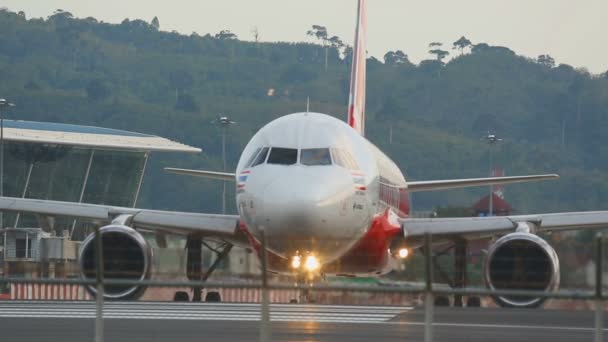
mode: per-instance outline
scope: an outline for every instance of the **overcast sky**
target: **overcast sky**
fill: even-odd
[[[408,54],[413,63],[428,58],[428,42],[441,41],[451,50],[452,43],[463,34],[475,43],[483,42],[509,47],[517,53],[532,57],[548,53],[558,62],[586,68],[595,73],[608,71],[608,0],[443,0],[368,0],[368,51],[380,60],[386,51],[399,49]],[[27,17],[46,17],[58,8],[71,12],[77,17],[94,17],[105,22],[120,23],[124,18],[149,20],[158,15],[162,30],[179,32],[189,34],[195,31],[202,35],[228,29],[244,40],[253,40],[252,28],[257,27],[262,41],[312,41],[304,34],[314,24],[326,26],[330,35],[337,35],[350,44],[354,31],[356,0],[164,0],[3,0],[1,4],[13,11],[25,11]]]

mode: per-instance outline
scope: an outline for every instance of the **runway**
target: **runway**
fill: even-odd
[[[106,303],[104,315],[106,341],[257,341],[259,332],[259,305],[251,304],[155,303],[142,302],[118,303]],[[330,306],[314,305],[285,304],[271,306],[271,325],[273,341],[423,341],[424,313],[420,308],[402,307]],[[593,311],[519,310],[467,308],[436,308],[434,319],[434,341],[503,341],[507,342],[548,340],[552,342],[569,341],[593,341]],[[63,342],[93,341],[94,323],[94,304],[79,302],[64,303],[56,302],[0,302],[0,336],[1,340],[22,341],[59,340]]]
[[[149,302],[106,302],[104,306],[104,318],[111,319],[150,319],[173,320],[197,320],[260,321],[260,304],[169,303]],[[271,304],[270,309],[271,320],[279,322],[303,322],[358,323],[375,323],[388,321],[404,311],[410,310],[414,307],[375,307],[353,306],[313,305]],[[29,302],[0,302],[0,318],[47,318],[90,319],[95,318],[95,302]]]

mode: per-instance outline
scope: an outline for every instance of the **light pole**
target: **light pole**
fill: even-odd
[[[4,126],[4,116],[2,110],[7,107],[11,107],[16,106],[10,102],[5,99],[0,99],[0,197],[4,197],[4,136],[3,132]],[[4,228],[3,213],[4,212],[0,211],[0,228]]]
[[[236,122],[232,120],[228,117],[220,114],[217,119],[212,122],[220,126],[222,139],[222,159],[223,167],[222,171],[226,173],[226,135],[228,126],[232,124],[236,124]],[[223,186],[222,195],[222,214],[226,214],[226,181],[222,181]]]
[[[489,149],[489,158],[490,176],[493,176],[493,151],[492,147],[497,143],[502,141],[502,138],[498,138],[495,134],[489,132],[486,136],[481,139],[484,140],[488,143]],[[494,189],[493,185],[490,185],[489,207],[488,216],[493,216],[493,199]]]

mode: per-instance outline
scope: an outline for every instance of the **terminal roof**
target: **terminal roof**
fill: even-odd
[[[161,137],[133,132],[98,127],[67,124],[14,120],[4,120],[4,140],[9,141],[64,145],[90,148],[135,151],[201,152],[201,149],[172,141]]]

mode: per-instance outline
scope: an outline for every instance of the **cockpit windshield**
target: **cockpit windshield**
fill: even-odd
[[[262,148],[256,148],[254,152],[252,154],[250,158],[246,164],[244,165],[247,167],[251,167],[251,166],[258,155]]]
[[[284,148],[272,147],[267,163],[269,164],[290,165],[296,164],[298,159],[298,149]]]
[[[320,165],[331,165],[332,163],[331,156],[328,148],[316,148],[312,149],[301,149],[300,162],[301,164],[309,166]]]
[[[257,156],[255,153],[249,166],[250,167],[254,167],[261,164],[265,162],[269,150],[268,146],[263,148],[259,149],[258,150]]]
[[[335,164],[350,170],[359,170],[359,166],[354,158],[348,151],[341,149],[335,148],[331,148],[331,154],[333,158]]]
[[[348,151],[338,148],[319,148],[299,149],[276,147],[263,147],[255,150],[246,166],[253,167],[265,163],[279,165],[293,165],[299,163],[306,166],[319,166],[336,165],[351,170],[358,170],[359,168],[357,163],[353,157]]]

